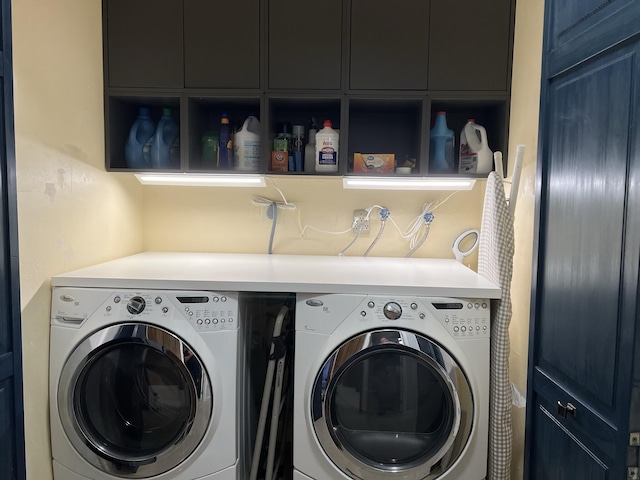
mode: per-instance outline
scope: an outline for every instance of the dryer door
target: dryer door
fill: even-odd
[[[313,425],[318,439],[327,456],[348,476],[355,479],[433,479],[443,474],[457,459],[467,443],[473,422],[473,400],[470,386],[465,374],[448,352],[438,344],[421,335],[403,330],[376,330],[359,335],[344,343],[331,354],[324,364],[315,381],[311,408]]]
[[[140,478],[158,475],[178,466],[191,454],[204,437],[211,417],[213,400],[209,377],[197,355],[181,339],[164,329],[142,323],[127,323],[108,327],[95,332],[78,345],[64,365],[58,388],[58,405],[60,418],[66,434],[77,451],[96,468],[113,475],[126,478]]]

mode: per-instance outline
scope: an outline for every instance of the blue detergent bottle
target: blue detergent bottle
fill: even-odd
[[[129,135],[125,144],[125,163],[128,168],[137,169],[149,168],[151,165],[151,143],[156,130],[156,126],[150,116],[150,110],[146,107],[139,107],[137,117],[130,129]]]
[[[180,164],[179,143],[179,126],[173,117],[171,108],[163,108],[162,116],[159,122],[152,140],[151,149],[151,167],[158,169],[179,168]]]
[[[442,111],[437,112],[435,125],[430,132],[429,173],[452,173],[455,171],[454,156],[454,131],[448,128],[446,118],[446,112]]]

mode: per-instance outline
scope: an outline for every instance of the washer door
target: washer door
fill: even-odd
[[[62,370],[58,388],[58,409],[62,425],[74,448],[89,462],[97,468],[112,475],[128,478],[143,478],[161,474],[179,465],[194,451],[204,436],[211,418],[213,401],[209,378],[201,361],[185,342],[168,331],[158,327],[139,323],[127,323],[108,327],[95,332],[80,343],[67,360]]]
[[[470,386],[464,373],[453,358],[439,345],[421,335],[403,330],[378,330],[359,335],[347,341],[334,351],[325,362],[315,381],[311,408],[313,425],[319,442],[327,455],[343,473],[354,479],[433,479],[443,474],[460,455],[470,435],[473,418],[473,400]]]

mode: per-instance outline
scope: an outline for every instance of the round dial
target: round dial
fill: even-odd
[[[145,300],[139,296],[135,296],[130,299],[127,304],[127,309],[129,313],[134,314],[139,314],[143,312],[145,308],[146,304]]]
[[[397,320],[401,316],[402,312],[402,308],[398,303],[394,302],[390,302],[384,305],[383,311],[386,318],[393,320]]]

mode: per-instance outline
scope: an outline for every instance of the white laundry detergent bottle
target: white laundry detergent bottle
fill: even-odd
[[[338,166],[339,138],[339,133],[332,128],[332,122],[326,119],[324,123],[324,128],[317,132],[316,136],[315,157],[316,162],[315,167],[316,172],[338,172]]]
[[[484,127],[475,123],[475,119],[469,119],[461,131],[459,153],[459,173],[463,174],[467,173],[488,174],[493,169],[493,154],[488,145],[487,135]]]
[[[260,137],[259,133],[260,129],[259,120],[251,114],[245,121],[240,131],[236,132],[233,139],[234,161],[235,169],[242,171],[255,171],[259,170],[260,162]]]

